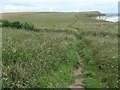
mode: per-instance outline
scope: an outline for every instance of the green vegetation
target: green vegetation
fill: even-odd
[[[74,69],[80,67],[78,63],[77,52],[80,55],[83,61],[84,67],[83,76],[84,74],[85,86],[87,88],[109,88],[107,87],[113,88],[117,88],[119,83],[118,78],[118,24],[110,22],[100,20],[100,21],[93,19],[93,16],[102,15],[101,13],[97,12],[90,12],[84,13],[38,13],[27,15],[20,15],[15,17],[7,18],[3,18],[15,23],[12,25],[19,28],[11,28],[7,26],[12,23],[6,22],[5,26],[3,29],[3,46],[2,50],[3,68],[3,87],[16,87],[14,88],[23,87],[67,87],[74,82],[75,78],[73,77],[73,73]],[[38,32],[24,30],[25,28],[20,28],[20,25],[25,22],[30,22]]]
[[[73,80],[72,77],[71,71],[73,70],[76,65],[77,61],[76,50],[76,40],[74,36],[72,35],[67,35],[63,33],[59,33],[50,32],[52,33],[40,32],[41,33],[35,32],[31,32],[23,30],[20,30],[8,28],[3,28],[3,59],[3,66],[4,64],[3,71],[3,87],[61,87],[65,86],[64,87]],[[67,64],[67,68],[66,66]]]
[[[89,21],[84,21],[84,23],[81,22],[83,21],[78,20],[74,25],[75,28],[78,29],[79,33],[81,33],[81,38],[82,36],[80,47],[80,51],[81,55],[85,61],[84,62],[85,66],[85,70],[84,74],[86,79],[86,87],[95,87],[93,88],[102,87],[118,87],[118,52],[118,36],[117,38],[118,31],[118,27],[117,23],[114,23],[102,21],[95,22],[97,21],[92,21],[92,20],[88,22]]]
[[[5,27],[9,27],[21,29],[32,30],[34,30],[35,29],[33,25],[29,23],[25,22],[26,23],[20,23],[19,21],[15,21],[11,22],[7,20],[1,20],[1,24],[3,24],[0,26]]]

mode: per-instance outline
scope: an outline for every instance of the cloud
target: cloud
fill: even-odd
[[[0,0],[2,3],[2,5],[0,5],[1,8],[2,6],[3,12],[9,12],[24,11],[39,11],[37,12],[42,11],[42,12],[45,11],[83,11],[98,10],[104,12],[111,12],[111,10],[113,10],[112,12],[117,12],[117,4],[119,3],[116,3],[120,0],[103,0],[105,1],[101,0]]]
[[[72,2],[83,3],[91,3],[89,2],[94,3],[95,2],[96,3],[100,3],[113,2],[118,2],[120,0],[103,0],[105,1],[101,0],[3,0],[5,1],[1,0],[0,1],[5,2],[68,2],[66,3],[70,2],[74,3]]]

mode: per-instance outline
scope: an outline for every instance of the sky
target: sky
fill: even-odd
[[[117,13],[118,11],[118,4],[119,0],[0,0],[1,4],[0,2],[0,12],[75,12],[92,11],[99,11],[105,13]]]

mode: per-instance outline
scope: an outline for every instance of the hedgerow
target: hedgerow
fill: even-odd
[[[0,23],[1,21],[1,25],[0,26],[3,27],[9,27],[21,29],[30,30],[34,30],[35,29],[33,25],[27,22],[22,23],[19,21],[11,21],[5,20],[1,20]]]

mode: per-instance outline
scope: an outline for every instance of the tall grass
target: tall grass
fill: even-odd
[[[74,80],[72,73],[77,64],[76,45],[76,40],[74,36],[72,35],[62,33],[58,33],[50,32],[49,33],[45,32],[34,32],[22,30],[13,29],[9,28],[3,28],[3,46],[2,51],[3,71],[3,88],[26,88],[45,87],[65,87]]]
[[[118,75],[118,35],[119,37],[118,30],[118,24],[116,23],[95,20],[91,17],[101,14],[98,12],[89,13],[91,12],[87,13],[39,13],[31,15],[16,16],[15,18],[8,18],[9,20],[13,20],[23,22],[29,21],[30,23],[35,24],[35,26],[39,32],[34,32],[13,28],[15,29],[7,28],[3,28],[3,55],[2,53],[3,59],[3,87],[17,87],[15,88],[22,87],[66,87],[74,81],[73,74],[73,70],[77,67],[78,63],[77,52],[79,52],[79,54],[82,58],[84,63],[84,71],[83,73],[85,81],[85,88],[118,88],[118,82],[119,84]],[[41,29],[41,26],[46,29]]]
[[[90,88],[110,88],[118,88],[118,82],[119,84],[118,75],[118,36],[118,24],[116,23],[114,23],[102,21],[92,20],[90,17],[88,20],[83,18],[81,19],[82,16],[79,13],[78,17],[79,17],[78,21],[72,26],[75,28],[79,31],[80,38],[80,43],[79,45],[80,49],[79,49],[81,57],[83,57],[85,69],[84,73],[85,79],[85,87]]]

